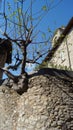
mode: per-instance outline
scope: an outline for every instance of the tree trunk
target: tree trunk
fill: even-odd
[[[27,51],[26,53],[26,47],[25,43],[21,43],[24,45],[22,45],[23,57],[22,63],[21,74],[24,74],[25,72],[26,60]]]

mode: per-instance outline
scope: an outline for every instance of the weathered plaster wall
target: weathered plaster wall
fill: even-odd
[[[69,33],[65,38],[61,44],[61,45],[58,49],[54,55],[52,59],[48,64],[48,65],[50,68],[53,63],[53,67],[60,68],[66,69],[64,68],[68,69],[67,68],[70,70],[71,68],[73,71],[73,28],[72,28]],[[52,41],[54,43],[52,43],[54,46],[56,38],[55,37],[57,37],[57,40],[60,35],[60,30],[59,30],[56,35],[55,35]]]
[[[10,89],[5,86],[1,86],[0,89],[0,130],[73,130],[73,86],[72,81],[68,80],[66,79],[68,78],[62,79],[50,74],[46,74],[42,75],[40,71],[39,75],[33,76],[30,78],[29,79],[29,88],[27,92],[22,94],[21,96],[17,94],[14,90]]]

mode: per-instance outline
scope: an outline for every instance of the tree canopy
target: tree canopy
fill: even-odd
[[[51,30],[47,24],[47,32],[42,26],[42,22],[45,17],[47,17],[48,12],[54,8],[61,3],[62,0],[56,0],[58,1],[52,0],[44,0],[40,1],[36,0],[10,0],[12,1],[6,0],[2,0],[4,1],[0,1],[1,10],[0,11],[0,37],[8,39],[12,44],[13,48],[12,53],[12,64],[11,64],[4,69],[5,68],[1,68],[2,70],[6,72],[6,75],[9,71],[9,69],[12,69],[14,71],[18,70],[21,73],[18,75],[24,74],[31,65],[32,67],[32,64],[40,64],[41,62],[44,58],[48,52],[51,48],[51,38],[52,34]]]

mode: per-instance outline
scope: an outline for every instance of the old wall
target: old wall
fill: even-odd
[[[39,74],[37,74],[30,76],[29,81],[29,88],[27,92],[22,94],[22,95],[17,94],[15,91],[5,86],[1,86],[0,89],[0,130],[73,130],[73,90],[72,79],[69,78],[71,77],[64,77],[64,73],[60,72],[62,75],[63,76],[59,77],[55,75],[57,72],[54,75],[55,70],[52,71],[46,70],[47,74],[46,72],[45,74],[40,71]],[[50,73],[47,72],[49,71]]]
[[[48,64],[48,67],[52,67],[51,66],[58,68],[67,69],[71,70],[72,69],[73,71],[73,28],[72,28],[69,33],[65,38],[56,52],[51,60]],[[53,38],[54,40],[52,41],[54,46],[55,43],[55,38]],[[58,38],[60,34],[60,33],[59,31],[56,35],[57,35]],[[55,35],[54,37],[56,37]]]

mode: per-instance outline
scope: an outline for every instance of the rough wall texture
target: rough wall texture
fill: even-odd
[[[72,69],[73,71],[73,27],[68,34],[67,36],[66,34],[66,36],[62,42],[60,46],[57,50],[52,58],[48,64],[48,67],[51,67],[53,64],[53,67],[67,69],[71,70]],[[58,28],[57,32],[53,38],[52,42],[53,46],[56,42],[56,41],[59,37],[61,33],[61,30],[59,29]]]
[[[29,81],[29,88],[27,92],[22,94],[21,96],[19,95],[13,90],[5,86],[1,86],[0,89],[0,130],[73,130],[73,88],[72,81],[64,80],[60,79],[55,76],[51,76],[51,75],[46,74],[37,76],[39,75],[30,78]]]

